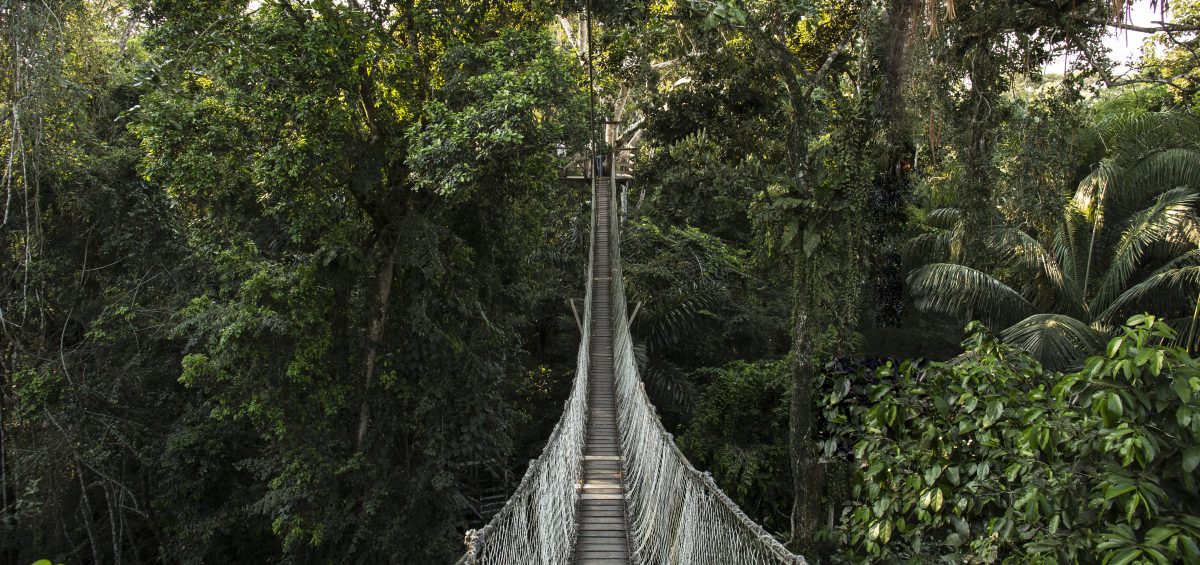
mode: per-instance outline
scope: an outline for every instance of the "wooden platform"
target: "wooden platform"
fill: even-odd
[[[609,254],[609,205],[610,182],[608,178],[597,179],[597,228],[592,278],[593,296],[589,372],[589,408],[587,434],[583,465],[584,475],[579,511],[579,531],[573,562],[577,564],[630,564],[626,529],[624,492],[614,396],[613,344],[611,298],[611,266]]]

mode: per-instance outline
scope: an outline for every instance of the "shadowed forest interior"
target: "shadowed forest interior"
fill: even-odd
[[[452,563],[464,554],[464,537],[501,513],[558,423],[576,375],[593,221],[593,180],[611,179],[636,371],[676,447],[754,522],[809,563],[1200,563],[1200,56],[1199,0],[0,0],[0,563]]]

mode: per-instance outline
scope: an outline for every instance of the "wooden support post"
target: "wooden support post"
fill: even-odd
[[[573,298],[569,298],[568,301],[570,305],[578,328],[581,334],[583,333],[582,325],[582,321],[580,320],[578,312]]]
[[[644,302],[640,301],[636,305],[632,314],[629,319],[629,325],[632,326],[640,309]]]

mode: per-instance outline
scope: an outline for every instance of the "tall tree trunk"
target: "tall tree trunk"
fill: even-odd
[[[790,451],[793,482],[793,501],[791,517],[792,541],[796,548],[803,552],[811,547],[817,521],[816,511],[819,503],[820,489],[812,430],[814,419],[814,403],[816,368],[813,364],[814,317],[808,278],[801,271],[802,267],[797,267],[797,282],[798,292],[792,353],[792,385],[789,416]]]
[[[901,254],[906,216],[903,204],[910,189],[909,172],[912,168],[913,149],[910,128],[903,101],[904,67],[907,61],[912,25],[912,0],[889,0],[880,36],[874,39],[873,65],[877,65],[879,78],[874,101],[879,122],[885,126],[883,153],[885,170],[878,172],[875,195],[870,204],[870,248],[875,310],[874,321],[878,326],[894,326],[899,324],[903,307],[902,295],[904,286]]]
[[[817,525],[812,500],[820,493],[813,483],[815,466],[812,436],[814,375],[816,370],[812,367],[813,345],[812,327],[818,317],[810,300],[813,277],[803,266],[804,255],[795,250],[793,281],[795,301],[794,309],[795,323],[792,352],[792,387],[789,408],[789,437],[793,492],[791,519],[792,545],[802,552],[808,551]],[[808,138],[812,125],[805,112],[812,100],[804,94],[805,90],[795,78],[795,73],[790,68],[784,78],[789,81],[787,90],[788,96],[787,166],[799,193],[806,196],[810,194],[808,162]]]
[[[969,70],[970,86],[967,99],[957,113],[957,128],[965,138],[960,148],[964,177],[957,182],[957,205],[964,211],[966,228],[964,250],[970,266],[987,271],[994,254],[987,251],[987,234],[996,219],[993,195],[996,178],[993,161],[994,141],[998,124],[998,92],[1002,87],[1002,78],[997,69],[996,55],[990,50],[994,39],[983,38],[980,44],[969,53],[974,63]]]
[[[361,396],[359,415],[359,424],[355,440],[355,451],[362,451],[370,420],[370,390],[375,378],[380,342],[382,338],[393,279],[397,248],[396,243],[390,243],[387,247],[386,254],[377,274],[376,287],[368,317],[367,348],[366,346],[364,377],[360,388]]]
[[[2,352],[3,356],[0,360],[0,517],[3,521],[0,525],[0,529],[15,533],[17,524],[16,509],[16,493],[11,469],[8,462],[9,448],[7,395],[9,386],[8,380],[12,355],[7,350]],[[0,544],[0,565],[18,565],[19,549],[14,535],[3,535]]]

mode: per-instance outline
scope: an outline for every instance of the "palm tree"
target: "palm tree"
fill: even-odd
[[[917,309],[978,318],[991,325],[1004,327],[1002,340],[1031,352],[1049,367],[1062,369],[1077,364],[1087,353],[1097,351],[1127,316],[1147,310],[1189,328],[1184,337],[1192,347],[1198,338],[1197,315],[1200,311],[1200,132],[1200,122],[1190,115],[1167,112],[1125,116],[1100,126],[1099,137],[1107,154],[1081,183],[1064,208],[1063,217],[1047,249],[1039,240],[1018,228],[1005,226],[990,230],[988,242],[998,261],[988,272],[974,268],[962,257],[963,215],[954,208],[935,209],[926,216],[928,231],[908,241],[906,253],[926,263],[911,272],[907,281]]]

